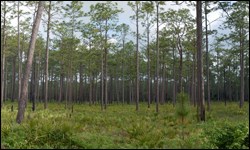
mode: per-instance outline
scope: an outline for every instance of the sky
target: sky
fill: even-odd
[[[136,26],[135,21],[131,20],[130,17],[130,16],[134,15],[134,13],[130,7],[130,6],[127,5],[128,1],[112,1],[118,3],[118,8],[122,8],[124,12],[119,14],[119,20],[118,24],[125,23],[129,25],[131,30],[135,32],[136,30]],[[218,21],[213,22],[211,21],[218,19],[221,15],[222,12],[220,11],[215,11],[217,12],[212,12],[207,16],[208,18],[208,22],[212,22],[208,27],[208,29],[218,29],[219,25],[222,24],[223,19],[216,20]],[[176,10],[183,8],[187,8],[190,9],[190,13],[195,17],[196,15],[196,11],[194,7],[192,8],[187,6],[186,3],[181,4],[180,6],[178,5],[177,5],[171,1],[166,1],[164,7],[163,5],[164,11],[165,11],[169,9],[170,8]],[[88,12],[91,4],[92,5],[93,5],[99,2],[105,2],[103,1],[84,1],[84,5],[83,8],[85,12]],[[142,33],[144,32],[145,28],[142,28],[141,24],[139,23],[140,24],[139,28],[139,32]],[[156,33],[156,23],[151,30],[151,33]],[[156,34],[152,34],[151,39],[155,38]],[[135,40],[135,37],[130,36],[129,39],[134,40]],[[160,29],[164,27],[164,25],[163,25],[158,28]],[[210,40],[213,40],[213,38],[209,36]],[[203,25],[205,26],[204,22]]]
[[[118,16],[119,20],[118,24],[125,23],[129,25],[131,30],[131,31],[135,32],[136,30],[136,26],[135,21],[131,20],[130,17],[130,16],[134,15],[134,13],[130,7],[130,6],[127,5],[128,1],[112,1],[118,3],[118,8],[122,8],[124,12],[119,14]],[[220,24],[221,26],[223,19],[221,19],[217,20],[221,15],[222,11],[216,11],[208,14],[208,22],[211,22],[213,23],[209,24],[208,29],[214,30],[212,29],[218,29],[218,28]],[[171,1],[166,1],[164,7],[163,5],[164,11],[166,11],[170,8],[177,10],[181,8],[188,8],[193,16],[195,17],[196,16],[196,12],[194,7],[187,7],[187,4],[185,3],[180,4],[182,5],[177,5],[175,4]],[[94,5],[97,3],[102,3],[106,1],[83,1],[83,10],[85,13],[89,11],[90,9],[90,5]],[[156,23],[151,30],[151,39],[154,39],[156,35]],[[44,38],[46,38],[46,34],[45,32],[44,25],[40,25],[39,30],[42,34]],[[145,28],[142,28],[141,23],[139,23],[139,31],[140,33],[144,32]],[[83,20],[84,23],[88,23],[90,18],[84,17]],[[17,26],[17,19],[13,19],[11,23],[15,26],[16,24]],[[128,36],[128,40],[135,40],[135,37],[131,36]],[[209,41],[213,42],[213,37],[211,36],[209,36]],[[110,39],[111,41],[116,42],[116,40],[114,39]],[[164,25],[163,25],[158,28],[160,29],[164,27]],[[21,7],[21,9],[28,9],[25,7]],[[70,2],[68,1],[64,1],[65,4]],[[80,33],[78,33],[77,36],[80,37]],[[227,31],[218,31],[221,32],[229,32]],[[28,8],[31,12],[33,10],[29,8]],[[52,38],[55,36],[51,35],[51,39]],[[212,22],[214,19],[216,21]],[[204,26],[204,21],[203,24]]]

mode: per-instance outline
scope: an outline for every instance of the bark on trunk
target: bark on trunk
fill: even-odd
[[[199,111],[199,120],[201,121],[205,121],[205,110],[204,93],[204,89],[203,72],[203,68],[202,45],[202,5],[201,1],[197,1],[196,11],[197,15],[197,55],[198,59],[197,62],[197,70],[198,88],[198,98],[200,106]]]
[[[6,7],[6,1],[4,1],[4,5],[3,8],[4,6],[3,15],[3,20],[4,18],[3,22],[2,35],[2,43],[4,43],[0,46],[2,46],[1,49],[2,58],[0,59],[2,60],[1,65],[1,110],[3,106],[4,92],[4,79],[5,63],[5,43],[6,39],[5,36],[6,38],[5,32],[6,28],[5,30],[6,26],[6,12],[7,14]]]
[[[49,59],[49,39],[50,25],[50,21],[51,13],[50,15],[51,7],[51,1],[49,1],[49,5],[48,16],[47,31],[47,35],[46,46],[46,57],[45,72],[45,94],[44,105],[44,109],[47,109],[48,105],[47,107],[48,95],[48,65],[49,61],[48,63]]]
[[[136,3],[136,111],[140,110],[139,109],[139,34],[138,19],[138,14],[139,12],[138,3]]]
[[[26,69],[23,80],[22,84],[22,88],[20,100],[18,103],[18,111],[16,121],[20,124],[24,118],[25,106],[26,97],[27,99],[28,81],[32,64],[33,57],[34,53],[35,44],[38,31],[41,19],[42,13],[43,11],[44,1],[39,1],[37,15],[36,14],[36,19],[33,26],[31,38],[29,48],[29,53],[27,62]]]

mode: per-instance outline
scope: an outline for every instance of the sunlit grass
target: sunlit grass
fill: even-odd
[[[206,113],[206,123],[197,122],[196,108],[190,105],[190,112],[184,121],[184,141],[181,137],[182,135],[181,128],[181,119],[176,116],[175,107],[171,104],[159,105],[159,115],[155,111],[155,106],[153,103],[149,109],[146,103],[140,103],[138,112],[135,111],[135,105],[119,104],[114,104],[108,105],[107,110],[101,111],[100,105],[74,104],[74,112],[65,109],[65,103],[48,103],[48,110],[43,110],[43,103],[38,103],[35,112],[32,112],[30,103],[27,105],[24,122],[20,125],[15,122],[17,111],[17,103],[14,104],[14,111],[11,113],[11,103],[7,102],[1,112],[1,144],[8,148],[217,148],[207,142],[209,140],[205,135],[205,131],[227,123],[236,125],[241,123],[249,127],[249,104],[245,101],[243,109],[240,109],[238,103],[234,102],[228,102],[226,107],[223,102],[212,102],[211,111]]]

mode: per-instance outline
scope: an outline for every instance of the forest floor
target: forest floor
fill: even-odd
[[[32,112],[30,103],[27,105],[24,122],[20,125],[15,122],[17,111],[17,103],[14,104],[14,111],[11,113],[11,102],[6,102],[1,112],[1,146],[8,148],[100,148],[190,148],[249,148],[249,103],[245,101],[243,109],[239,108],[238,102],[228,102],[226,107],[223,102],[212,102],[211,110],[206,112],[206,122],[197,122],[196,108],[192,106],[189,107],[189,115],[184,119],[184,123],[176,114],[176,108],[171,104],[159,105],[159,114],[155,113],[155,106],[153,103],[149,109],[146,103],[140,103],[138,112],[135,111],[135,105],[130,105],[114,104],[108,105],[107,110],[101,111],[100,105],[74,104],[74,112],[65,109],[64,104],[54,103],[49,103],[47,110],[43,110],[43,103],[38,103],[36,111]]]

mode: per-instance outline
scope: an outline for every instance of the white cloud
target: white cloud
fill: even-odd
[[[117,40],[113,38],[112,38],[108,40],[108,43],[113,43],[113,44],[117,43]]]

